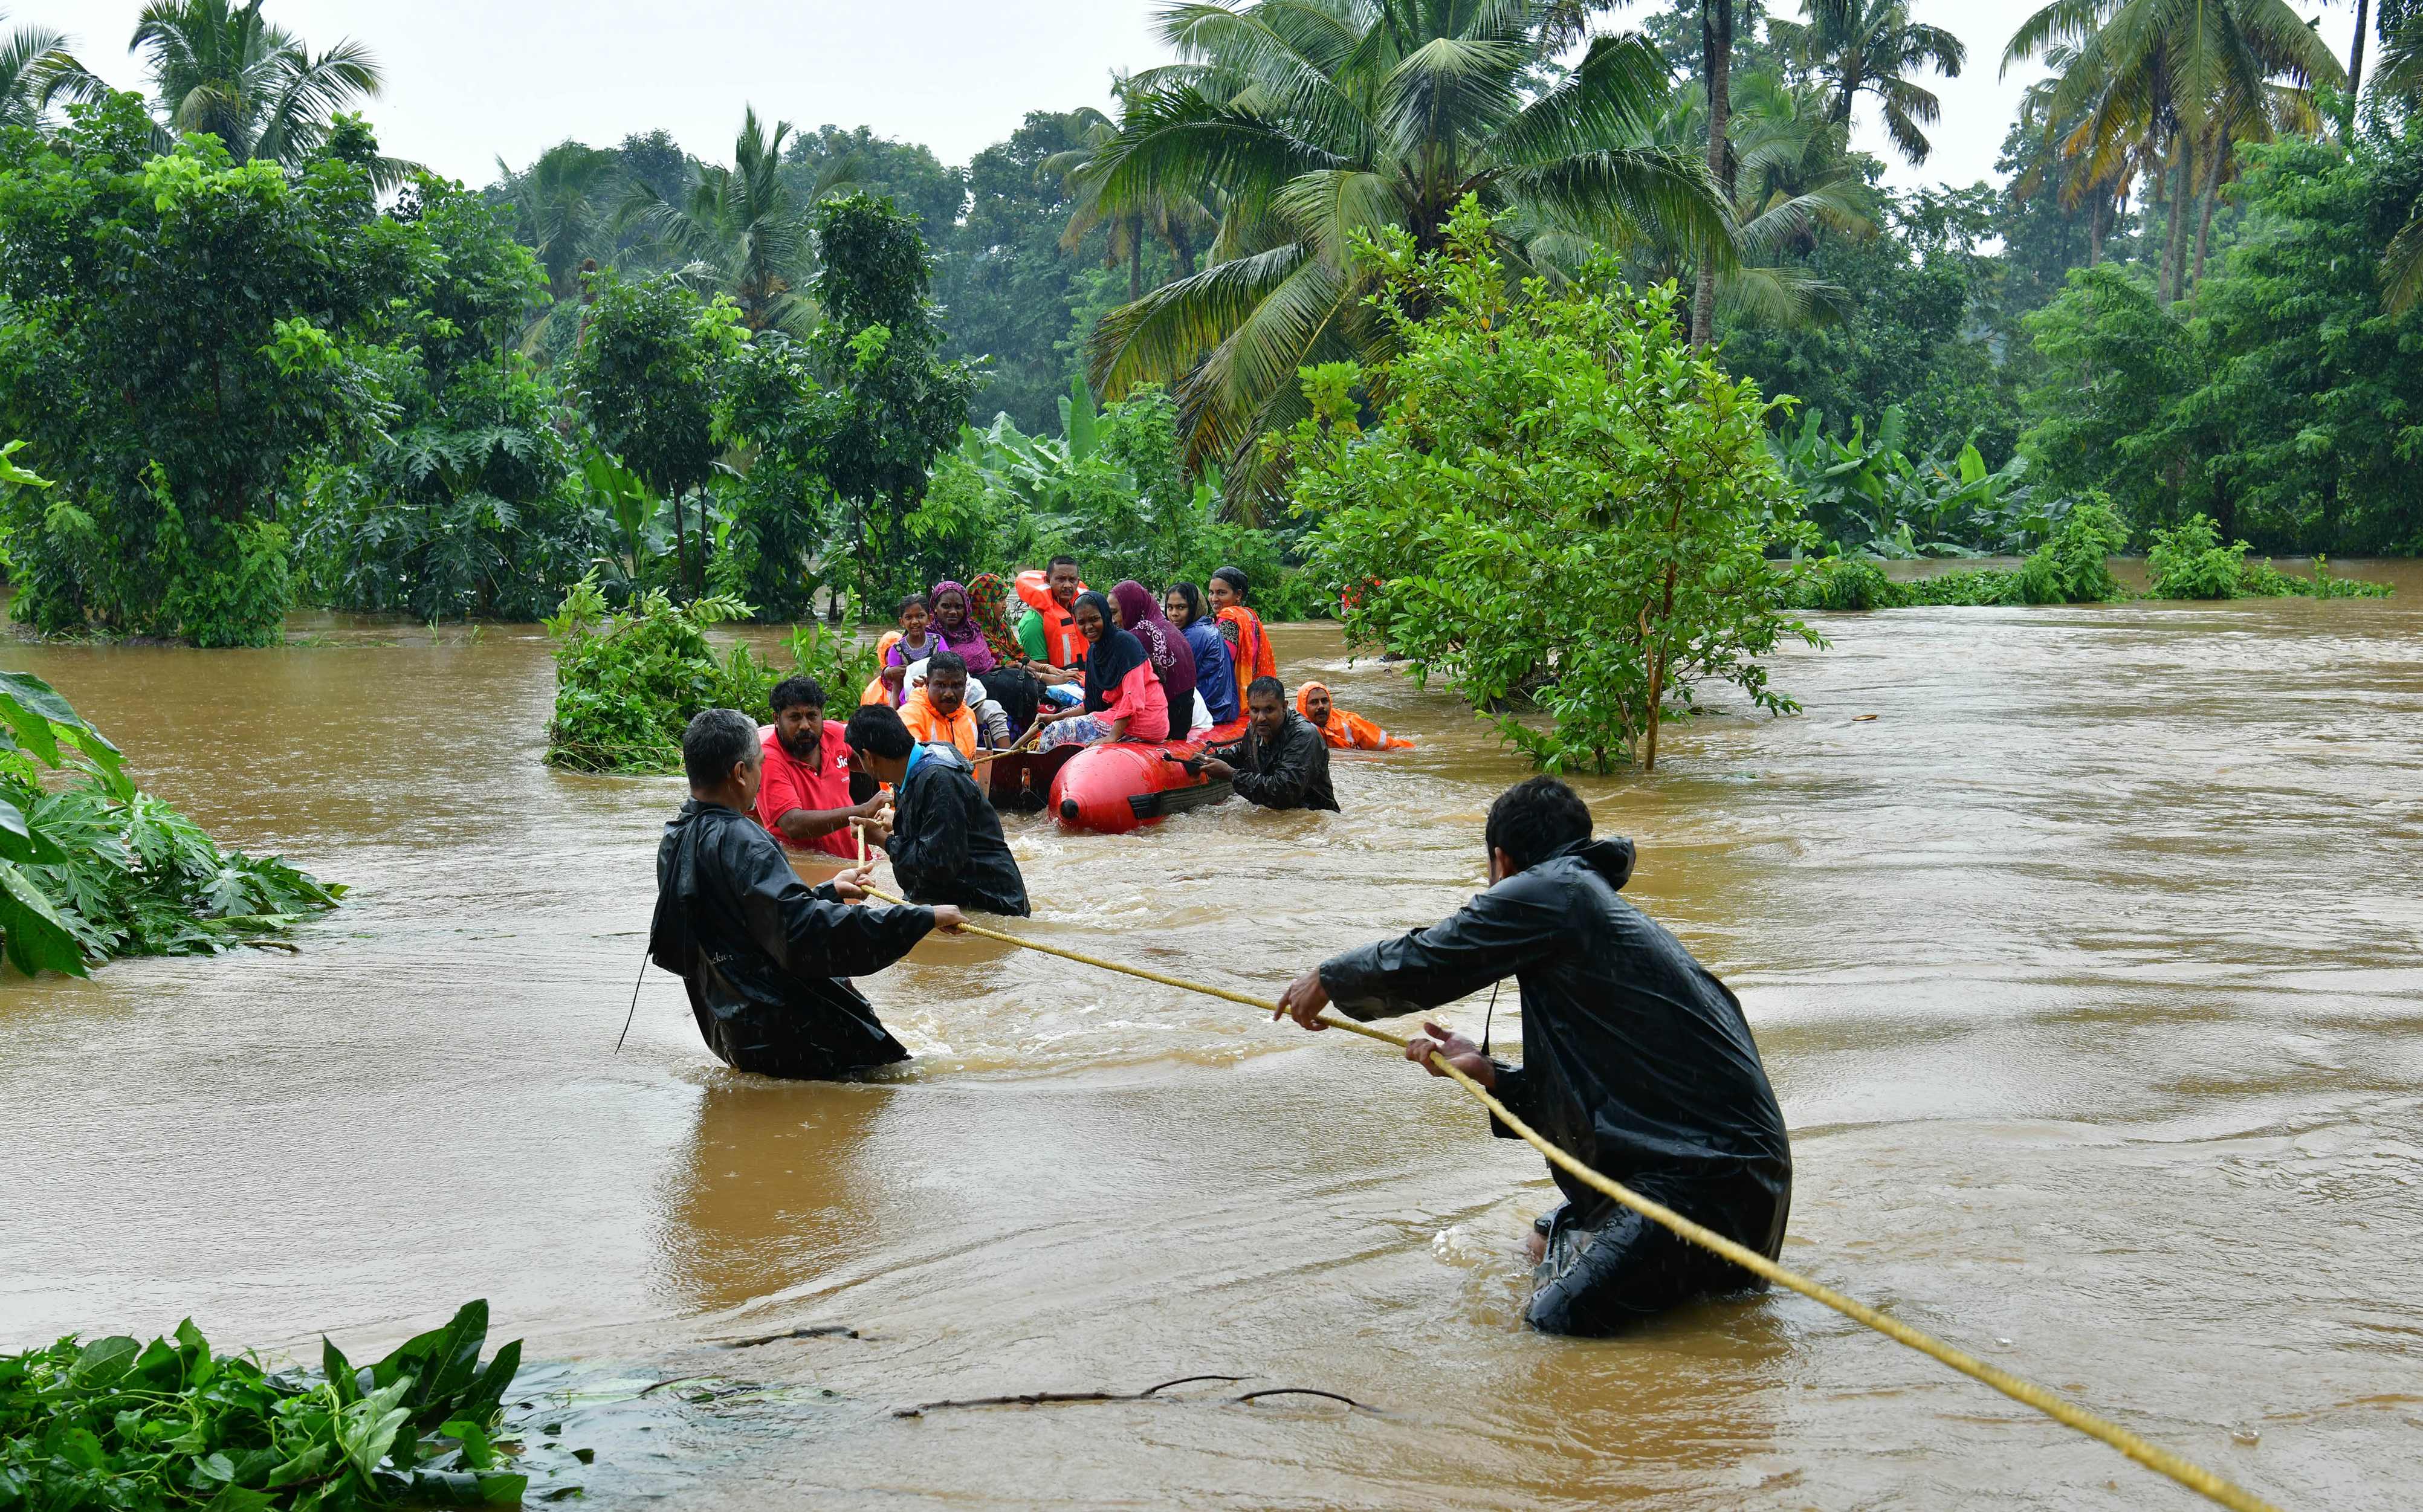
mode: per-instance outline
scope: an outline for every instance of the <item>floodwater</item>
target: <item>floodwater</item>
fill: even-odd
[[[2115,1455],[1796,1296],[1706,1303],[1621,1342],[1554,1341],[1519,1327],[1521,1231],[1552,1197],[1540,1159],[1384,1048],[1024,953],[958,947],[864,984],[917,1062],[865,1085],[782,1084],[728,1073],[704,1053],[675,982],[652,973],[617,1057],[673,780],[581,779],[539,764],[551,674],[537,633],[321,622],[267,654],[8,646],[122,743],[141,779],[232,844],[280,853],[355,890],[347,906],[299,934],[300,953],[114,964],[91,981],[0,985],[0,1344],[198,1321],[214,1339],[291,1350],[325,1330],[361,1358],[476,1296],[592,1404],[681,1376],[721,1380],[645,1397],[652,1420],[597,1428],[593,1505],[2142,1508],[2201,1504]],[[1820,618],[1833,649],[1783,656],[1776,677],[1807,709],[1781,721],[1717,715],[1671,732],[1659,772],[1584,782],[1602,827],[1640,843],[1635,896],[1741,992],[1793,1130],[1798,1178],[1785,1262],[2054,1387],[2291,1507],[2412,1507],[2423,1473],[2423,569],[2392,563],[2394,600],[1918,610]],[[1290,681],[1315,673],[1420,750],[1338,763],[1342,817],[1207,810],[1126,838],[1010,823],[1047,939],[1264,994],[1333,951],[1438,918],[1481,886],[1482,811],[1518,766],[1450,702],[1307,625],[1275,635]],[[1036,1392],[1130,1391],[1201,1374],[1162,1400],[894,1412],[923,1402]],[[816,1325],[860,1331],[732,1350],[716,1343]],[[1368,1410],[1308,1396],[1226,1400],[1268,1386],[1338,1392]]]

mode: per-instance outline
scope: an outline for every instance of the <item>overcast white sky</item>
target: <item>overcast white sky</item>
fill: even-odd
[[[745,102],[809,129],[829,122],[926,144],[955,165],[1010,133],[1027,110],[1106,104],[1110,73],[1164,60],[1148,25],[1157,0],[927,0],[916,5],[841,0],[269,0],[266,14],[320,49],[350,34],[376,51],[389,83],[370,112],[386,150],[476,185],[493,180],[498,154],[517,166],[567,135],[601,146],[661,125],[699,156],[726,155]],[[1971,49],[1963,78],[1934,85],[1945,106],[1933,158],[1919,170],[1899,165],[1863,108],[1860,144],[1892,161],[1894,183],[1967,182],[1987,177],[2026,77],[1996,78],[2002,50],[2018,23],[2042,0],[1914,0],[1918,16],[1952,29]],[[74,34],[83,61],[123,88],[141,86],[138,63],[123,51],[142,0],[13,0],[12,23],[43,22]],[[2299,0],[2300,13],[2320,12],[2323,32],[2343,57],[2352,20],[2352,0]]]

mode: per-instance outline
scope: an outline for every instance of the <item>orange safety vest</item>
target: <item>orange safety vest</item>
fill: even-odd
[[[1067,670],[1083,666],[1089,647],[1082,632],[1077,628],[1071,610],[1059,605],[1050,592],[1046,572],[1029,569],[1017,574],[1014,586],[1019,598],[1042,617],[1046,662]],[[1082,581],[1079,587],[1080,594],[1085,591]]]
[[[977,748],[977,727],[974,712],[963,704],[948,720],[944,719],[934,708],[923,685],[907,697],[899,711],[902,721],[913,737],[921,743],[955,745],[963,756],[973,761]]]

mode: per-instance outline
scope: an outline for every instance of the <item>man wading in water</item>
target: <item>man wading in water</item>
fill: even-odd
[[[1789,1211],[1791,1167],[1784,1124],[1736,998],[1671,936],[1617,894],[1631,874],[1634,849],[1624,839],[1592,840],[1588,807],[1562,781],[1541,776],[1512,787],[1493,805],[1485,827],[1492,887],[1442,924],[1334,957],[1290,984],[1281,1010],[1310,1031],[1328,1003],[1361,1020],[1433,1008],[1513,974],[1519,982],[1527,1061],[1519,1068],[1493,1061],[1470,1040],[1427,1020],[1404,1055],[1424,1065],[1434,1051],[1497,1095],[1508,1109],[1585,1164],[1771,1258],[1779,1253]],[[1535,1286],[1526,1321],[1545,1332],[1586,1335],[1612,1334],[1693,1297],[1762,1287],[1764,1282],[1551,1168],[1567,1202],[1534,1227]]]
[[[763,753],[756,725],[737,710],[707,710],[689,721],[682,750],[692,796],[666,829],[657,862],[659,894],[651,928],[650,957],[657,966],[684,978],[695,1017],[710,1049],[735,1069],[794,1079],[828,1079],[909,1058],[847,978],[876,972],[896,962],[931,929],[957,934],[962,919],[955,906],[856,907],[865,872],[850,870],[812,891],[794,874],[778,843],[752,814],[761,782]]]

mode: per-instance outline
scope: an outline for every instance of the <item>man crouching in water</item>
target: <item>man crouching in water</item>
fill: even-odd
[[[738,711],[719,708],[695,716],[685,732],[682,756],[693,796],[667,827],[657,861],[659,893],[651,929],[650,959],[684,979],[696,1020],[709,1048],[734,1069],[792,1079],[830,1079],[910,1058],[847,978],[876,972],[895,963],[930,930],[957,933],[962,921],[955,906],[858,907],[864,871],[847,871],[812,891],[795,874],[776,840],[752,816],[761,780],[763,753],[756,724]]]
[[[1771,1258],[1779,1254],[1790,1205],[1791,1162],[1784,1124],[1737,999],[1671,936],[1617,894],[1631,874],[1635,851],[1625,839],[1592,840],[1589,809],[1564,782],[1542,776],[1510,788],[1492,807],[1485,827],[1492,887],[1441,924],[1332,958],[1290,984],[1281,1010],[1310,1031],[1329,1002],[1359,1020],[1435,1008],[1512,974],[1519,982],[1526,1057],[1520,1067],[1496,1062],[1469,1039],[1427,1020],[1404,1056],[1425,1066],[1433,1051],[1479,1082],[1542,1135],[1590,1167]],[[1611,1335],[1694,1297],[1764,1287],[1765,1282],[1551,1168],[1567,1202],[1534,1227],[1535,1287],[1525,1318],[1543,1332]]]

